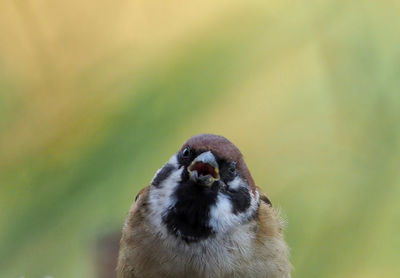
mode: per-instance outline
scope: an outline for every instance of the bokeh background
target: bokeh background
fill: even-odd
[[[346,1],[342,0],[308,1],[240,1],[112,0],[93,1],[5,0],[0,4],[0,277],[111,277],[100,273],[107,263],[104,254],[113,254],[124,219],[137,192],[151,180],[155,172],[190,135],[205,132],[221,134],[233,141],[243,152],[257,184],[263,188],[289,222],[285,235],[290,246],[295,278],[306,277],[347,278],[400,277],[400,32],[400,1]]]

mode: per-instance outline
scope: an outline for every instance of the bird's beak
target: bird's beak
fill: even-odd
[[[210,186],[216,181],[220,179],[218,163],[217,162],[214,155],[209,151],[203,153],[196,157],[188,168],[188,171],[190,175],[190,179],[194,181],[198,184],[207,185],[205,186]]]

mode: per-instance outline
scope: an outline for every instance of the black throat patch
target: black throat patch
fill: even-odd
[[[181,238],[188,243],[195,242],[205,239],[213,235],[215,233],[209,225],[209,215],[210,207],[216,203],[218,191],[218,185],[214,185],[210,187],[200,186],[189,180],[181,183],[174,194],[177,201],[175,205],[166,212],[163,217],[163,221],[166,225],[169,231],[176,236]]]
[[[160,187],[161,182],[162,182],[167,179],[175,168],[174,165],[170,164],[166,164],[157,174],[154,178],[152,182],[152,185],[156,187]]]

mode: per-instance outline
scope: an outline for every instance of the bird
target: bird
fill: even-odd
[[[178,151],[156,173],[150,184],[139,192],[131,207],[122,231],[117,267],[117,278],[153,278],[157,277],[174,278],[239,278],[243,277],[266,278],[290,278],[292,267],[289,258],[289,249],[283,236],[284,224],[278,210],[273,207],[270,200],[255,183],[240,151],[236,146],[223,136],[211,134],[199,134],[188,139]]]

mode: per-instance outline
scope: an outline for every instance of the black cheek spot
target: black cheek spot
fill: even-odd
[[[227,190],[222,193],[226,195],[231,199],[232,203],[233,213],[237,214],[243,212],[249,208],[250,206],[251,201],[251,197],[249,191],[249,189],[245,187],[242,187],[235,191]]]
[[[152,183],[153,186],[158,187],[160,186],[161,182],[162,182],[169,177],[171,173],[175,168],[172,164],[166,164],[157,174],[153,180]]]

